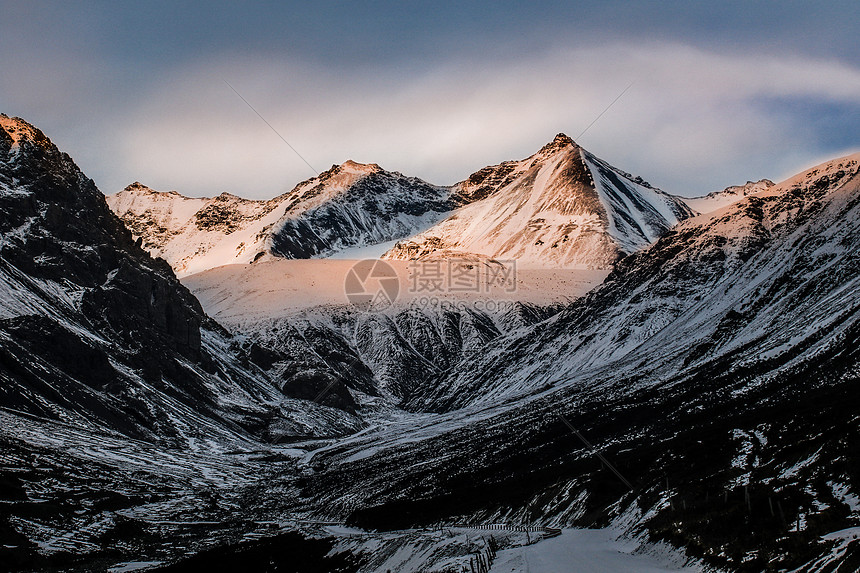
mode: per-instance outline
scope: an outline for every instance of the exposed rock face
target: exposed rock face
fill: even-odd
[[[108,207],[102,194],[65,153],[60,152],[41,131],[21,120],[0,115],[0,281],[4,290],[0,300],[0,404],[39,415],[93,425],[148,439],[179,439],[200,433],[234,437],[265,434],[269,425],[294,415],[280,404],[284,399],[276,383],[244,356],[244,350],[232,342],[224,329],[206,316],[196,298],[179,283],[166,261],[151,258]],[[296,383],[284,394],[307,399],[320,382]],[[347,392],[335,406],[354,407]],[[195,427],[190,418],[207,419]],[[300,370],[278,376],[300,376]],[[352,423],[346,418],[334,424]],[[323,423],[326,433],[334,428]]]
[[[349,306],[314,309],[290,316],[224,322],[231,330],[241,333],[272,354],[268,360],[256,362],[279,384],[285,394],[298,398],[313,399],[313,390],[293,387],[302,379],[314,388],[321,384],[329,389],[321,403],[351,411],[356,407],[346,389],[371,397],[380,397],[390,404],[398,404],[436,385],[439,378],[465,358],[482,352],[497,338],[513,330],[538,323],[559,310],[559,306],[545,307],[518,302],[505,305],[502,311],[492,313],[452,304],[450,308],[422,308],[417,302],[382,312],[362,313]]]
[[[408,236],[436,221],[457,205],[446,188],[432,186],[420,180],[385,171],[375,165],[362,165],[349,161],[320,175],[319,182],[309,189],[303,190],[309,183],[299,184],[300,194],[294,201],[306,201],[319,195],[326,200],[310,209],[302,209],[300,204],[288,209],[283,219],[272,228],[272,253],[286,258],[307,258],[330,255],[352,246],[377,244]],[[349,177],[347,185],[337,182],[343,177]],[[332,195],[332,189],[343,188],[337,195]],[[353,175],[354,170],[361,172],[360,178]]]
[[[107,199],[110,206],[154,256],[163,256],[180,276],[231,263],[250,263],[270,254],[287,258],[307,258],[331,255],[350,247],[370,245],[406,237],[434,223],[459,204],[449,189],[428,184],[418,179],[387,171],[374,164],[366,165],[348,161],[299,184],[290,192],[266,201],[247,200],[225,193],[213,198],[188,198],[173,192],[157,192],[136,182]]]
[[[135,340],[140,346],[167,344],[188,358],[197,358],[200,350],[200,328],[204,315],[199,303],[175,278],[168,265],[153,259],[132,241],[130,234],[107,207],[103,196],[91,181],[82,174],[67,155],[60,152],[40,131],[17,120],[4,118],[0,135],[0,182],[7,190],[0,195],[0,231],[5,237],[0,252],[4,262],[30,277],[57,282],[72,281],[80,290],[80,310],[88,320],[121,335],[128,335],[137,322],[152,324],[155,332],[142,331]],[[28,136],[13,139],[7,129],[28,130]]]
[[[383,313],[373,313],[348,317],[341,327],[341,333],[355,350],[355,355],[373,374],[380,391],[398,402],[408,400],[437,386],[439,379],[460,368],[461,361],[483,352],[498,338],[522,326],[536,324],[558,311],[559,307],[545,307],[517,302],[505,306],[502,312],[489,312],[465,306],[452,305],[448,308],[423,308],[417,303],[395,308]]]

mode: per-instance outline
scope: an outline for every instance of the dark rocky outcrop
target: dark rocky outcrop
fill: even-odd
[[[0,117],[0,279],[11,296],[4,297],[0,334],[0,405],[60,419],[75,417],[138,437],[169,437],[175,435],[168,418],[158,412],[174,399],[190,410],[203,413],[232,428],[249,413],[229,413],[220,405],[212,375],[251,393],[265,391],[265,376],[225,364],[224,357],[217,358],[203,345],[204,330],[222,339],[227,333],[205,315],[197,299],[177,280],[168,264],[144,251],[110,209],[94,183],[38,129],[17,118]]]

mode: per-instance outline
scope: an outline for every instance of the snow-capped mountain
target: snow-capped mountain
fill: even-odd
[[[298,185],[290,192],[266,201],[249,200],[225,193],[213,198],[187,198],[176,192],[157,192],[137,182],[107,198],[108,203],[152,255],[167,260],[179,277],[227,264],[251,263],[270,253],[284,258],[308,258],[331,255],[346,248],[380,243],[408,236],[431,225],[456,205],[449,191],[400,174],[386,171],[374,164],[367,165],[348,161]]]
[[[251,201],[225,193],[214,198],[191,199],[174,192],[156,192],[136,182],[107,200],[111,207],[154,256],[166,258],[180,277],[227,264],[253,262],[268,255],[287,258],[329,257],[350,248],[398,242],[384,257],[402,259],[463,255],[515,259],[522,264],[543,267],[608,268],[618,258],[650,244],[679,221],[694,214],[681,199],[651,188],[647,183],[613,167],[578,146],[563,133],[531,157],[484,168],[453,187],[439,187],[370,165],[349,161],[298,185],[293,191],[267,201]]]
[[[619,262],[603,283],[539,329],[527,350],[522,339],[512,339],[481,356],[482,364],[463,368],[430,392],[444,401],[461,406],[473,400],[493,402],[517,393],[526,393],[559,378],[625,360],[650,367],[665,360],[681,360],[686,364],[695,364],[722,348],[746,347],[753,340],[760,341],[749,350],[759,357],[781,354],[807,336],[841,318],[837,309],[853,309],[858,290],[838,281],[859,280],[848,271],[856,260],[855,245],[860,217],[849,209],[857,184],[860,156],[855,155],[823,164],[776,185],[764,185],[760,191],[722,209],[684,221],[649,248]],[[491,363],[505,363],[522,374],[515,376],[490,367]],[[513,346],[523,353],[521,358],[511,360]],[[673,357],[671,348],[693,354]],[[849,297],[836,305],[830,296]],[[565,356],[566,369],[553,356]],[[791,293],[800,288],[803,298]]]
[[[693,215],[684,203],[612,167],[575,145],[569,138],[561,134],[531,157],[484,169],[448,190],[451,204],[466,205],[426,231],[399,243],[385,258],[418,258],[448,256],[512,258],[523,266],[607,268],[621,256],[649,245],[680,219]],[[196,274],[187,281],[208,305],[207,309],[223,318],[230,329],[250,336],[262,345],[280,350],[294,343],[279,336],[286,329],[301,333],[310,330],[315,340],[322,331],[349,349],[349,355],[373,373],[376,391],[397,401],[411,398],[414,389],[429,383],[469,353],[481,353],[489,341],[523,326],[542,320],[558,310],[512,300],[504,312],[485,312],[463,303],[428,309],[406,300],[386,312],[362,316],[335,296],[318,311],[300,312],[294,308],[331,285],[343,291],[344,271],[337,277],[336,264],[294,266],[268,261],[249,267],[224,268]],[[328,210],[330,201],[323,198],[317,211],[333,214],[327,218],[312,216],[283,225],[273,239],[275,246],[286,237],[295,237],[296,249],[314,245],[314,236],[324,236],[318,229],[343,228],[342,207]],[[295,274],[314,279],[300,292],[279,289]],[[353,222],[375,212],[375,208],[357,200],[351,204]],[[362,187],[363,181],[350,192],[359,197],[375,196]],[[403,291],[413,281],[404,276],[400,278]],[[569,288],[568,298],[583,294]],[[449,236],[447,247],[439,236]]]
[[[694,214],[681,199],[653,188],[643,181],[613,167],[578,146],[566,135],[561,134],[535,154],[521,161],[511,161],[482,169],[455,187],[455,192],[469,200],[467,204],[436,225],[399,243],[384,256],[392,259],[475,254],[498,259],[514,259],[525,265],[545,267],[608,268],[620,257],[649,245],[680,221]]]
[[[306,384],[284,389],[281,379],[267,376],[224,329],[205,315],[198,301],[177,280],[169,266],[146,253],[106,205],[104,196],[65,154],[61,153],[40,130],[19,119],[0,115],[0,318],[2,405],[33,414],[148,439],[248,439],[290,427],[298,434],[352,429],[358,422],[343,412],[288,399],[313,392]]]
[[[607,217],[602,230],[621,254],[603,284],[553,312],[521,303],[510,315],[433,310],[410,304],[377,314],[317,304],[298,319],[262,321],[284,291],[265,286],[283,276],[283,263],[345,263],[349,261],[269,261],[236,269],[229,267],[185,279],[199,285],[208,274],[222,278],[199,291],[220,316],[233,317],[234,336],[209,317],[164,261],[152,258],[110,210],[94,184],[36,128],[19,119],[0,117],[0,569],[29,571],[293,567],[302,558],[310,571],[372,572],[486,569],[496,551],[541,551],[550,535],[560,540],[547,551],[575,547],[569,527],[610,528],[630,552],[672,554],[695,570],[855,571],[860,548],[858,452],[860,437],[860,154],[837,159],[662,231],[656,217],[663,195],[605,165],[563,138],[540,152],[529,194],[517,168],[493,168],[470,183],[427,193],[457,207],[488,201],[506,189],[545,200],[546,211],[571,197],[542,182],[573,172]],[[176,221],[198,214],[226,238],[262,214],[249,205],[224,212],[168,197],[158,209],[147,208],[165,238]],[[335,201],[302,189],[298,219],[341,230],[324,242],[369,235],[343,231],[372,208],[323,210]],[[231,284],[250,280],[249,269],[261,276],[253,292],[225,293]],[[503,558],[497,564],[526,569],[522,560]],[[297,267],[307,282],[328,279]],[[353,206],[372,193],[357,188]],[[391,211],[421,218],[401,204]]]

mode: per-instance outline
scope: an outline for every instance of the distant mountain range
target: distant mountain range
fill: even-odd
[[[225,193],[213,198],[187,198],[174,191],[158,192],[136,182],[106,200],[152,255],[166,259],[180,277],[230,263],[250,263],[273,256],[292,259],[328,257],[346,251],[359,258],[370,252],[392,259],[462,256],[516,260],[525,265],[556,268],[608,268],[620,257],[649,245],[680,221],[744,197],[735,187],[693,201],[670,195],[590,154],[561,133],[531,157],[484,168],[454,186],[440,187],[378,167],[348,161],[298,185],[293,191],[266,201],[251,201]],[[762,188],[762,182],[745,187],[747,191]],[[355,250],[376,245],[382,249]]]

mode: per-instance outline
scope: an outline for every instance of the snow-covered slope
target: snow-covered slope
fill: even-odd
[[[494,402],[513,393],[525,393],[559,378],[624,359],[649,364],[662,361],[675,348],[690,353],[696,340],[704,345],[684,360],[698,361],[726,343],[730,349],[761,339],[754,349],[758,356],[778,355],[809,334],[810,330],[839,320],[837,309],[852,309],[859,289],[840,283],[829,291],[823,286],[834,281],[860,281],[845,270],[834,270],[854,264],[860,219],[852,199],[859,193],[857,172],[860,167],[860,155],[831,161],[716,211],[686,220],[648,249],[620,261],[602,285],[574,304],[533,335],[529,351],[521,354],[524,341],[517,338],[496,346],[482,357],[483,363],[460,367],[457,374],[431,391],[439,398],[461,405],[471,400]],[[807,285],[803,297],[780,292],[788,285]],[[513,371],[502,374],[488,364],[507,364]],[[815,295],[845,297],[838,305],[829,299],[816,300]],[[562,365],[554,356],[566,356]]]
[[[329,256],[348,248],[379,244],[406,237],[426,228],[438,221],[457,204],[449,189],[431,185],[419,179],[384,170],[374,164],[364,165],[349,161],[299,185],[286,196],[287,203],[285,214],[271,229],[271,251],[274,255],[286,258],[309,258]]]
[[[353,260],[329,259],[294,260],[275,259],[248,265],[228,265],[184,277],[181,282],[193,292],[208,314],[223,324],[243,330],[264,319],[293,317],[307,310],[349,306],[345,288],[346,278],[357,263]],[[481,285],[481,291],[476,289],[447,292],[432,292],[415,288],[427,270],[411,261],[389,261],[390,267],[396,274],[399,286],[393,305],[398,310],[417,302],[442,309],[461,306],[500,308],[509,306],[515,301],[541,306],[570,303],[598,285],[608,274],[609,270],[547,269],[508,269],[510,283]],[[447,265],[443,265],[440,272],[447,273]]]
[[[398,244],[384,256],[392,259],[473,254],[502,259],[515,259],[522,265],[546,267],[609,268],[619,257],[649,245],[679,221],[694,214],[679,198],[668,195],[613,167],[579,147],[567,136],[559,134],[553,141],[528,158],[482,169],[454,188],[469,203],[435,226]]]
[[[524,311],[503,329],[496,317],[464,311],[432,312],[411,305],[390,313],[330,313],[233,337],[208,318],[163,262],[149,257],[108,209],[96,187],[42,133],[22,121],[0,117],[0,570],[120,570],[192,556],[174,569],[294,566],[299,555],[319,570],[462,570],[475,553],[491,549],[493,532],[511,529],[548,532],[547,527],[612,527],[638,547],[648,540],[679,546],[709,567],[734,570],[854,571],[860,554],[858,444],[860,434],[860,155],[837,159],[668,230],[655,242],[618,261],[603,284],[547,320]],[[501,546],[494,568],[560,567],[579,538],[604,543],[590,534],[567,532],[550,545],[521,547],[522,532]],[[620,212],[646,195],[611,188],[618,173],[581,151],[582,171],[595,180],[594,201]],[[658,205],[645,201],[637,212],[607,220],[603,231],[619,246],[648,240]],[[459,205],[489,200],[515,172],[489,167],[482,181],[457,188]],[[273,262],[269,268],[244,265],[260,277],[224,272],[220,283],[205,293],[217,304],[234,295],[223,288],[236,279],[269,286],[281,273]],[[374,401],[377,377],[366,364],[385,374],[390,395],[406,401],[376,410],[370,424],[348,413]],[[263,314],[288,287],[237,299]],[[630,560],[582,554],[574,565],[622,566]],[[356,211],[335,209],[334,220],[357,222]],[[164,222],[183,217],[179,206],[158,212]],[[230,227],[234,219],[213,215],[212,224]]]
[[[767,179],[763,179],[755,182],[749,181],[746,184],[738,186],[731,186],[721,191],[713,192],[701,197],[689,198],[683,198],[683,200],[690,208],[698,213],[703,214],[712,212],[727,206],[740,200],[749,195],[766,190],[773,186],[773,182]]]
[[[368,313],[349,303],[344,290],[345,280],[356,261],[329,259],[295,260],[278,259],[247,265],[229,265],[186,277],[182,280],[200,300],[205,310],[232,331],[252,339],[266,347],[288,351],[284,346],[296,344],[283,332],[297,332],[306,340],[319,340],[312,345],[319,351],[325,338],[341,345],[340,355],[350,357],[373,373],[372,387],[397,402],[408,396],[411,390],[457,362],[464,354],[483,351],[489,341],[504,333],[544,319],[598,284],[607,272],[569,269],[519,269],[511,279],[512,286],[498,285],[481,292],[430,293],[413,289],[420,276],[422,266],[405,261],[390,261],[399,281],[398,295],[391,306]],[[333,353],[328,361],[340,360]]]
[[[179,276],[228,262],[249,262],[265,250],[267,237],[262,231],[265,226],[274,224],[283,213],[276,212],[282,201],[277,198],[270,201],[251,201],[225,193],[213,198],[187,198],[174,191],[158,192],[136,182],[118,193],[107,197],[108,204],[120,217],[136,238],[142,238],[142,246],[154,256],[166,259]]]
[[[785,570],[855,570],[860,541],[852,538],[860,519],[857,440],[860,370],[860,158],[859,154],[828,162],[713,213],[687,220],[649,248],[622,259],[602,285],[548,321],[496,339],[426,386],[425,397],[409,402],[415,416],[347,439],[316,455],[313,461],[327,469],[317,473],[306,490],[351,513],[351,523],[374,527],[403,521],[432,524],[450,514],[488,521],[588,525],[624,522],[629,533],[680,544],[712,566],[740,571]],[[438,413],[431,418],[420,412],[429,408]]]
[[[0,405],[49,418],[151,440],[246,439],[271,432],[293,434],[352,430],[360,423],[345,412],[289,398],[301,396],[301,388],[283,388],[283,378],[267,376],[224,329],[205,315],[198,301],[175,277],[168,264],[152,258],[132,240],[131,234],[107,207],[104,196],[86,176],[37,129],[22,120],[0,115]]]
[[[406,237],[434,223],[454,206],[447,189],[433,186],[416,179],[385,171],[376,165],[366,165],[348,161],[296,186],[291,192],[267,201],[248,200],[226,193],[213,198],[187,198],[175,192],[157,192],[137,182],[107,198],[108,203],[152,255],[166,259],[180,277],[226,264],[252,262],[270,253],[287,258],[306,258],[330,255],[349,247],[368,245]]]

